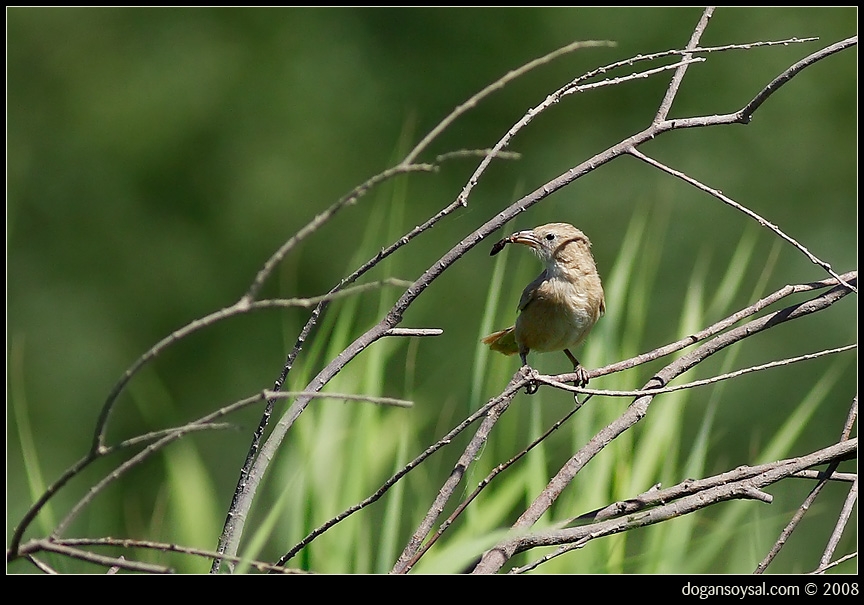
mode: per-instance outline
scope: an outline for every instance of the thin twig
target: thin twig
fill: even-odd
[[[29,561],[39,570],[46,574],[51,575],[58,575],[58,572],[53,568],[33,555],[29,555],[25,558]]]
[[[778,226],[765,219],[755,212],[731,199],[718,190],[710,187],[689,176],[643,154],[635,149],[631,149],[629,153],[635,157],[669,174],[678,178],[715,197],[726,204],[738,210],[756,221],[763,227],[767,228],[802,252],[813,263],[821,267],[836,279],[840,280],[844,285],[857,292],[856,288],[846,283],[835,273],[830,264],[813,255],[807,248],[781,230]]]
[[[580,548],[593,539],[657,523],[694,512],[712,504],[733,499],[754,499],[770,503],[771,499],[762,489],[807,468],[855,455],[857,448],[857,439],[838,443],[787,462],[777,464],[757,475],[703,489],[686,496],[634,514],[630,514],[583,526],[564,528],[556,528],[520,535],[498,544],[493,550],[505,549],[509,553],[523,552],[532,548],[543,546],[565,545],[543,561],[573,549]],[[483,567],[482,561],[474,573],[480,573],[492,571]],[[513,572],[524,571],[524,567]]]
[[[760,91],[746,106],[739,111],[740,121],[745,124],[749,122],[757,109],[779,88],[790,80],[801,71],[807,67],[831,55],[857,44],[857,35],[831,45],[812,54],[791,66]]]
[[[746,374],[772,368],[785,366],[795,363],[819,358],[824,356],[857,349],[857,343],[841,347],[825,350],[810,354],[779,360],[726,373],[704,379],[693,381],[679,385],[666,386],[661,388],[638,390],[617,390],[595,389],[574,386],[565,382],[572,381],[575,374],[569,373],[558,376],[537,375],[536,381],[560,389],[576,393],[614,397],[636,397],[644,395],[657,395],[704,386],[739,377]],[[596,371],[588,373],[592,377],[603,376],[605,372]]]
[[[193,321],[170,334],[155,344],[132,364],[112,389],[104,404],[97,421],[91,450],[98,452],[105,448],[105,432],[110,414],[120,394],[131,379],[149,362],[175,343],[204,328],[209,327],[228,318],[254,311],[271,308],[308,307],[338,298],[388,286],[404,287],[412,282],[391,278],[379,281],[355,286],[351,288],[310,298],[276,299],[253,301],[245,296],[236,303]]]
[[[28,547],[34,551],[52,552],[98,565],[109,568],[115,567],[132,571],[154,574],[164,574],[173,573],[172,569],[166,566],[127,560],[122,557],[111,557],[68,546],[60,542],[48,539],[41,539],[28,542]]]
[[[808,470],[793,474],[793,477],[811,480],[817,480],[821,481],[823,478],[829,481],[852,483],[857,479],[858,475],[855,473],[834,472],[829,475],[826,471],[816,471]]]
[[[293,391],[283,391],[279,392],[267,391],[266,395],[268,399],[277,399],[292,398],[301,396],[322,399],[336,399],[348,401],[353,401],[364,402],[382,405],[407,408],[413,407],[414,403],[409,400],[387,397],[325,392]]]
[[[654,123],[658,123],[664,121],[667,117],[688,68],[688,64],[682,64],[676,71],[663,99],[660,104],[656,115],[654,119]],[[695,27],[686,48],[687,52],[683,55],[684,60],[692,58],[692,50],[698,47],[702,35],[708,24],[708,22],[713,15],[714,7],[706,7],[702,14],[700,20]]]
[[[499,401],[487,412],[483,421],[472,439],[466,447],[447,479],[442,486],[424,518],[412,536],[393,568],[392,573],[403,573],[408,570],[409,564],[421,547],[422,543],[463,477],[467,469],[476,458],[486,442],[493,427],[508,408],[521,383],[520,378],[525,378],[517,373],[505,390],[506,396],[498,397]]]
[[[455,206],[466,206],[470,194],[489,165],[495,154],[505,148],[515,136],[545,110],[559,103],[565,96],[609,86],[616,85],[629,81],[646,78],[672,69],[676,69],[685,64],[705,61],[701,58],[683,59],[676,63],[627,75],[576,86],[570,83],[547,96],[543,102],[527,111],[525,115],[509,129],[507,133],[492,148],[493,153],[482,160],[454,202]],[[563,186],[563,184],[549,189],[551,182],[543,187],[544,197]],[[608,161],[620,153],[610,155],[605,161],[591,166],[591,170]],[[520,208],[514,203],[508,210],[509,212],[518,207],[520,212],[533,203]],[[504,212],[495,217],[500,220]],[[501,225],[507,221],[500,221]]]
[[[52,530],[51,538],[57,538],[65,531],[67,527],[88,504],[106,487],[156,452],[192,431],[198,430],[201,425],[209,424],[214,420],[240,409],[266,399],[267,391],[257,394],[235,402],[174,430],[149,445],[114,469],[104,478],[90,488],[85,496],[74,505],[64,519]],[[63,475],[63,484],[95,460],[103,455],[101,451],[97,453],[91,451],[77,466]],[[33,519],[28,516],[35,515],[48,498],[44,497],[28,511],[27,523]],[[13,544],[17,547],[26,524],[22,523],[17,530]],[[56,484],[46,491],[46,495],[55,493],[60,486]],[[16,552],[10,547],[10,552]]]
[[[857,501],[857,493],[858,481],[856,479],[848,493],[837,521],[820,560],[819,569],[825,568],[829,565],[839,543],[848,522],[851,517],[854,507]]]
[[[53,551],[55,546],[65,547],[69,548],[87,546],[109,546],[130,549],[146,549],[167,552],[172,552],[207,558],[211,558],[217,554],[209,550],[169,543],[165,543],[147,540],[103,537],[105,538],[77,538],[57,539],[52,541],[42,540],[34,540],[22,545],[21,553],[27,555],[45,550]],[[243,562],[260,571],[280,573],[304,573],[297,570],[278,566],[265,562],[252,560],[242,557],[233,557],[232,562]],[[126,559],[117,558],[112,564]],[[150,571],[145,569],[134,569],[138,571]]]
[[[811,572],[813,574],[822,574],[830,569],[839,565],[847,561],[858,557],[858,553],[857,551],[844,556],[843,556],[827,565]]]
[[[833,556],[850,516],[852,515],[852,509],[858,499],[858,479],[856,478],[848,494],[846,494],[846,500],[843,504],[843,508],[838,519],[824,552],[819,562],[819,569],[827,569],[831,562]],[[843,441],[847,440],[852,430],[852,426],[858,418],[858,397],[856,396],[852,401],[852,405],[846,418],[846,422],[843,426],[843,430],[840,435],[840,439]]]
[[[729,471],[701,479],[688,479],[676,485],[662,489],[655,486],[634,498],[614,503],[593,511],[563,521],[559,526],[578,525],[585,525],[636,513],[643,510],[715,487],[725,485],[733,482],[747,480],[777,468],[796,463],[799,458],[791,458],[754,466],[741,466]],[[827,471],[817,471],[803,470],[792,473],[789,477],[799,477],[806,473],[817,475],[819,479],[832,479],[836,474],[829,475]]]
[[[285,257],[297,245],[319,229],[334,216],[337,212],[345,207],[353,204],[368,191],[383,182],[401,174],[412,172],[433,172],[438,168],[432,164],[415,164],[408,162],[403,163],[374,176],[355,188],[317,216],[283,244],[264,264],[241,300],[249,303],[256,299],[259,291],[273,270]]]
[[[435,328],[427,329],[429,328],[391,328],[385,332],[385,336],[402,337],[431,337],[443,334],[443,330]]]
[[[512,70],[483,89],[456,108],[425,136],[405,158],[404,162],[413,162],[426,148],[435,139],[459,117],[474,107],[483,99],[505,86],[510,82],[542,65],[550,62],[563,55],[580,49],[594,47],[612,47],[616,45],[614,41],[594,40],[587,41],[576,41],[529,62],[516,69]]]
[[[299,391],[295,392],[275,392],[266,390],[258,394],[237,401],[186,425],[169,430],[163,437],[148,445],[143,450],[120,465],[104,478],[89,489],[87,493],[70,511],[67,515],[56,527],[51,534],[52,538],[60,536],[75,517],[105,488],[133,468],[167,445],[193,431],[201,430],[203,426],[211,424],[213,420],[263,400],[271,401],[275,399],[300,396],[314,398],[325,398],[350,400],[402,407],[411,407],[413,402],[399,399],[350,394]],[[85,458],[86,464],[76,465],[76,473],[96,458]],[[105,448],[104,452],[100,452],[99,457],[111,452],[116,448]],[[66,477],[72,477],[67,473]]]
[[[790,536],[800,524],[803,518],[836,470],[840,461],[830,464],[824,473],[784,528],[767,554],[754,570],[755,575],[763,573],[785,545]],[[854,398],[840,437],[841,441],[847,440],[851,431],[851,427],[857,417],[857,397]],[[857,474],[853,480],[857,483]]]
[[[588,370],[588,377],[592,378],[626,370],[666,356],[686,348],[720,333],[744,319],[754,315],[785,298],[794,294],[809,292],[819,289],[838,285],[839,281],[833,278],[803,284],[787,285],[752,304],[701,330],[676,341],[657,348],[651,351],[592,370]],[[842,280],[849,283],[857,284],[857,270],[845,273],[841,276]],[[568,374],[557,375],[555,379],[560,382],[574,381],[576,374]]]
[[[465,158],[484,157],[492,155],[497,159],[517,160],[522,158],[519,152],[506,151],[495,153],[490,149],[476,149],[472,150],[458,150],[449,152],[436,156],[436,163],[442,163],[448,160],[456,158]]]

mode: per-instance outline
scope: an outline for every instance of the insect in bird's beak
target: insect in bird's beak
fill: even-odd
[[[490,252],[490,256],[493,256],[500,252],[508,243],[512,243],[511,238],[513,236],[509,236],[500,240],[494,244]]]
[[[522,244],[534,249],[539,249],[542,245],[532,230],[527,230],[514,233],[494,244],[490,252],[490,256],[493,256],[500,252],[507,244]]]

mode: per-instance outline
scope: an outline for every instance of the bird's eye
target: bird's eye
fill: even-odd
[[[546,235],[546,239],[549,241],[551,241],[555,239],[555,234],[551,233],[550,233]]]

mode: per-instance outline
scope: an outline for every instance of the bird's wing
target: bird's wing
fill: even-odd
[[[519,312],[524,310],[537,296],[538,288],[546,279],[546,271],[544,270],[538,277],[526,286],[522,293],[518,307]]]

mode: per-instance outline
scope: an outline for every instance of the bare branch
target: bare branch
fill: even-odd
[[[831,463],[823,474],[818,477],[819,481],[810,492],[781,533],[770,550],[756,568],[753,574],[760,574],[764,572],[779,552],[785,545],[788,539],[798,526],[828,481],[836,475],[835,471],[839,465],[839,461]],[[853,402],[841,435],[841,441],[848,440],[852,425],[857,417],[857,396]],[[852,482],[857,486],[857,473]],[[825,562],[824,556],[820,568]]]
[[[124,462],[89,489],[87,493],[70,511],[67,515],[54,529],[51,534],[52,539],[59,537],[83,509],[106,487],[159,450],[193,430],[198,430],[199,426],[234,411],[260,401],[264,398],[266,394],[262,393],[257,395],[241,400],[205,416],[198,420],[170,432],[160,439],[146,446],[143,450]],[[64,484],[73,476],[96,459],[105,454],[101,451],[97,453],[91,452],[74,468],[74,472],[69,471],[61,478]],[[25,518],[29,521],[38,511],[48,498],[44,496],[31,510]],[[60,486],[59,481],[46,492],[46,496],[50,497]],[[23,522],[16,534],[17,542],[26,526]]]
[[[666,119],[671,108],[674,99],[679,89],[688,68],[688,64],[682,64],[676,71],[668,88],[665,97],[661,102],[656,115],[653,121],[655,124],[661,122]],[[708,24],[708,22],[713,15],[714,7],[706,7],[699,21],[695,27],[687,46],[687,50],[690,51],[698,47],[698,43]],[[684,60],[692,58],[692,52],[686,52],[682,55]]]
[[[162,574],[172,573],[171,569],[165,566],[135,561],[129,561],[122,557],[110,557],[71,547],[50,539],[41,539],[29,542],[28,546],[31,552],[40,551],[53,552],[98,565],[109,568],[114,567],[138,572]]]
[[[120,394],[131,379],[148,363],[172,345],[191,334],[231,317],[262,309],[275,308],[309,307],[343,297],[386,286],[406,287],[410,282],[393,278],[389,278],[380,281],[369,283],[311,298],[277,299],[253,301],[245,297],[236,303],[230,306],[193,321],[172,333],[158,342],[133,363],[111,390],[104,404],[97,421],[91,450],[95,453],[101,453],[105,447],[105,432],[110,414]]]
[[[565,416],[555,423],[545,432],[534,440],[523,450],[509,460],[496,466],[477,486],[472,493],[461,502],[450,516],[443,522],[432,536],[415,552],[411,558],[399,571],[403,573],[408,573],[422,556],[426,553],[478,495],[500,474],[517,462],[559,428],[583,406],[590,397],[574,406]]]
[[[431,337],[443,334],[443,330],[435,328],[428,329],[420,328],[391,328],[385,332],[385,336],[404,337]]]
[[[794,474],[793,477],[814,480],[820,480],[824,478],[830,481],[834,481],[852,483],[857,479],[858,475],[855,473],[844,473],[836,472],[829,474],[826,473],[828,472],[807,470],[809,471],[802,471]]]
[[[824,569],[829,565],[852,513],[857,500],[857,492],[858,482],[857,478],[851,487],[843,506],[843,507],[824,551],[819,565],[819,569]]]
[[[521,154],[517,152],[505,151],[494,153],[492,149],[478,149],[474,150],[459,150],[446,153],[436,156],[436,162],[441,163],[447,160],[458,158],[486,157],[492,155],[498,159],[516,160],[521,159]]]
[[[814,53],[793,65],[764,88],[743,108],[738,112],[742,123],[749,123],[754,113],[769,96],[805,68],[831,55],[857,44],[857,35],[834,44]]]
[[[819,568],[810,573],[817,574],[822,574],[830,569],[847,561],[858,557],[858,551],[846,555],[838,559],[823,567]]]
[[[29,555],[25,558],[29,561],[39,570],[44,573],[50,575],[57,575],[58,573],[55,569],[51,567],[33,555]]]
[[[761,489],[807,468],[826,463],[852,455],[857,451],[857,438],[830,446],[785,463],[777,463],[758,475],[711,487],[641,512],[584,526],[554,529],[518,536],[498,544],[495,548],[487,553],[516,553],[540,546],[565,545],[556,555],[569,549],[583,547],[588,541],[604,536],[646,526],[694,512],[712,504],[733,499],[753,499],[771,501]],[[489,573],[497,570],[498,566],[490,567],[485,556],[473,573]]]
[[[505,86],[510,82],[534,69],[563,55],[583,48],[596,47],[614,47],[616,42],[591,40],[589,41],[577,41],[558,49],[509,72],[470,98],[455,109],[423,138],[405,158],[404,162],[413,162],[425,148],[459,117],[477,105],[481,100]]]
[[[617,390],[595,389],[574,386],[565,382],[572,381],[575,374],[571,373],[553,377],[538,374],[535,381],[560,389],[576,393],[614,397],[636,397],[644,395],[658,395],[712,384],[762,370],[785,366],[802,361],[807,361],[824,356],[857,349],[857,344],[853,344],[823,351],[775,361],[730,372],[704,379],[693,381],[683,384],[653,389],[631,390]],[[604,375],[598,371],[588,373],[592,376]]]
[[[354,401],[372,403],[382,405],[408,408],[414,405],[412,401],[395,398],[352,394],[324,392],[294,391],[282,391],[278,392],[270,391],[266,391],[265,395],[268,400],[273,399],[281,399],[299,397],[301,396],[322,399],[339,399],[349,401]]]
[[[701,58],[681,59],[680,62],[619,77],[609,78],[599,82],[580,85],[576,86],[570,83],[551,94],[541,103],[527,112],[492,148],[493,153],[483,159],[451,207],[466,206],[468,197],[495,155],[508,145],[518,132],[524,128],[545,110],[559,103],[561,99],[567,95],[583,92],[612,85],[616,85],[629,81],[649,77],[671,69],[676,69],[686,64],[705,61]],[[493,219],[498,228],[506,222],[502,217],[513,218],[508,214],[517,208],[521,211],[561,187],[566,183],[550,188],[551,182],[541,188],[544,195],[532,203],[524,206],[518,206],[518,202]],[[611,154],[602,164],[616,156]],[[597,164],[591,168],[592,170],[601,164]],[[575,176],[569,180],[575,180]]]
[[[714,476],[702,479],[688,479],[672,487],[660,489],[656,486],[634,498],[614,503],[600,509],[572,518],[561,523],[562,526],[595,523],[631,514],[668,502],[701,492],[705,490],[735,482],[746,481],[775,469],[797,463],[801,458],[790,458],[775,462],[753,466],[742,466]],[[805,473],[815,473],[826,479],[830,479],[828,472],[802,470],[791,473],[789,477],[798,477]],[[848,450],[837,457],[837,463],[848,455]]]
[[[795,285],[788,285],[761,299],[755,303],[731,315],[700,331],[674,342],[657,348],[629,359],[620,361],[588,372],[589,379],[632,368],[684,349],[698,342],[716,335],[744,319],[753,315],[791,295],[799,293],[810,292],[817,289],[834,286],[841,282],[836,279],[830,278],[820,281]],[[857,284],[857,271],[850,271],[841,276],[843,281]],[[563,382],[572,381],[576,376],[572,374],[563,374],[556,377],[556,381]]]
[[[172,552],[207,558],[212,558],[218,554],[213,551],[174,544],[157,542],[148,540],[108,538],[73,538],[75,539],[39,540],[33,540],[23,545],[21,551],[28,556],[40,551],[59,552],[69,554],[67,550],[59,550],[85,546],[109,546],[130,549],[147,549],[168,552]],[[142,571],[150,573],[166,573],[172,570],[161,566],[154,569],[140,567],[140,563],[130,562],[123,558],[103,557],[78,549],[74,549],[77,554],[86,555],[86,560],[103,566],[109,563],[113,566],[121,567],[134,571]],[[260,571],[288,574],[304,573],[298,570],[277,566],[266,562],[251,560],[241,557],[233,557],[232,562],[243,562]]]
[[[489,409],[483,421],[472,439],[463,452],[435,499],[429,510],[417,529],[412,536],[393,568],[393,573],[405,573],[410,569],[409,564],[418,552],[424,539],[443,510],[446,503],[454,493],[466,470],[477,457],[494,426],[509,406],[518,389],[519,377],[518,373],[495,405]]]
[[[829,263],[821,260],[814,255],[804,246],[781,230],[778,226],[765,219],[753,211],[729,198],[716,189],[711,188],[681,172],[673,169],[643,154],[635,149],[631,149],[630,154],[647,163],[682,180],[715,197],[726,204],[736,209],[757,221],[762,226],[770,230],[805,254],[811,262],[821,267],[833,277],[854,291],[858,290],[844,281],[834,271]]]
[[[287,241],[267,260],[262,268],[258,273],[246,293],[241,299],[241,302],[250,303],[257,298],[257,294],[272,271],[285,257],[289,252],[310,235],[314,233],[334,216],[337,212],[345,207],[353,204],[369,190],[381,183],[400,174],[411,172],[431,172],[437,169],[433,164],[414,164],[405,162],[372,177],[354,189],[312,220]]]

